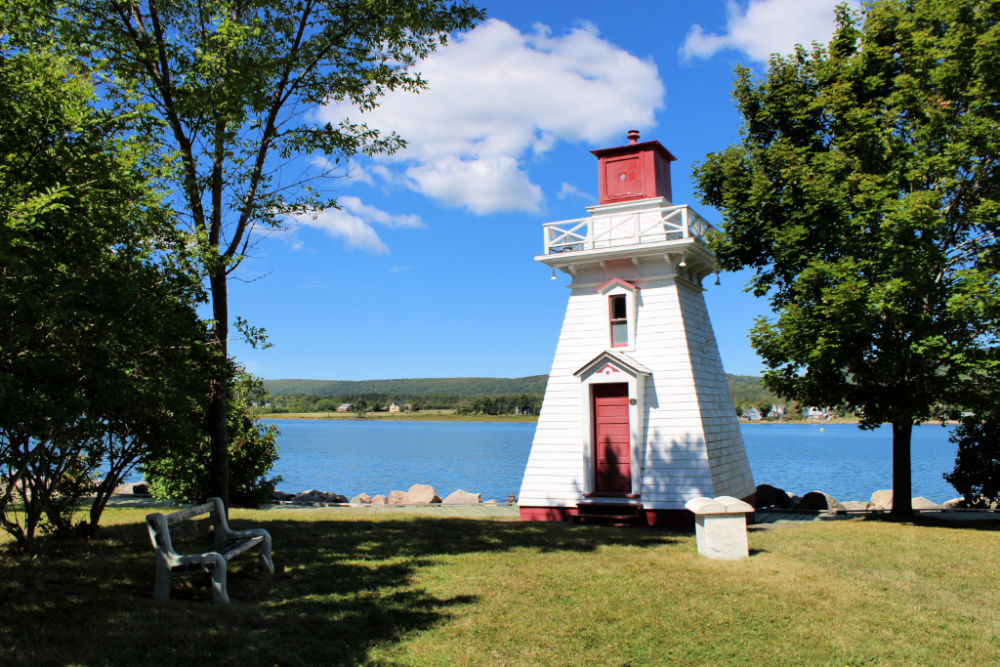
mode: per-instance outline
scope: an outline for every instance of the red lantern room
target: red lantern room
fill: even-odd
[[[600,204],[612,203],[658,197],[663,197],[671,202],[670,162],[677,159],[657,141],[639,142],[639,132],[631,129],[628,133],[629,145],[590,151],[598,158],[599,174]]]

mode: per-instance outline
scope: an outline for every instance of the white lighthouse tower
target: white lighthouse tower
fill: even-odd
[[[570,296],[519,496],[521,520],[611,521],[616,523],[681,524],[693,522],[683,504],[693,497],[726,495],[746,499],[755,489],[728,386],[702,294],[701,280],[714,271],[714,258],[704,242],[712,227],[689,207],[671,203],[669,165],[675,158],[657,141],[639,142],[639,132],[632,130],[626,146],[591,151],[598,158],[600,203],[587,209],[591,217],[544,224],[544,253],[534,259],[571,276]]]

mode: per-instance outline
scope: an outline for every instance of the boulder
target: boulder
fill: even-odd
[[[325,492],[314,489],[303,491],[295,495],[292,499],[294,502],[305,503],[315,503],[327,501]]]
[[[913,497],[911,500],[912,509],[916,510],[939,509],[941,508],[931,500],[925,497]]]
[[[273,499],[276,501],[289,501],[295,499],[295,494],[275,490],[272,494]]]
[[[143,482],[132,485],[132,495],[150,496],[150,492],[147,484]]]
[[[960,509],[966,507],[965,501],[964,497],[958,497],[949,500],[942,504],[942,508],[947,509]]]
[[[371,505],[386,505],[388,501],[385,495],[378,494],[371,498]]]
[[[870,509],[870,504],[866,501],[844,501],[840,504],[842,504],[846,511],[866,511]]]
[[[436,494],[436,490],[432,486],[424,484],[416,484],[411,486],[407,493],[410,504],[419,504],[442,503],[441,498]]]
[[[357,496],[356,496],[349,501],[353,504],[372,504],[372,498],[367,494],[363,493]]]
[[[881,490],[878,490],[873,493],[869,501],[873,509],[884,510],[891,510],[893,502],[893,491],[889,489],[885,489]]]
[[[789,496],[783,489],[766,484],[757,485],[754,500],[754,507],[758,509],[770,507],[788,508],[791,504]]]
[[[497,506],[498,504],[496,500],[491,499],[481,503],[485,506]]]
[[[133,483],[123,483],[118,485],[117,485],[113,493],[115,495],[133,495]],[[2,490],[1,486],[0,490]]]
[[[390,492],[388,499],[388,505],[404,505],[409,503],[408,493],[401,491],[395,490]]]
[[[804,510],[835,511],[845,511],[844,506],[828,494],[818,491],[811,491],[803,496],[795,509]]]
[[[482,494],[473,494],[459,489],[448,495],[441,503],[445,505],[465,505],[480,504],[482,501]]]
[[[349,501],[345,495],[311,489],[295,495],[292,499],[294,502],[307,503],[346,503]]]

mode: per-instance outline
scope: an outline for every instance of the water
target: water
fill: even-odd
[[[273,472],[285,478],[278,488],[292,493],[312,488],[348,495],[386,493],[392,490],[405,490],[415,483],[431,484],[443,496],[458,488],[501,501],[518,492],[535,428],[533,423],[488,423],[325,420],[263,420],[279,426],[280,457]],[[756,484],[767,483],[801,494],[813,490],[824,490],[840,500],[866,500],[875,489],[891,488],[891,430],[888,426],[869,432],[848,424],[806,425],[742,425],[741,429]],[[953,468],[956,447],[948,442],[950,430],[933,424],[914,428],[912,447],[913,494],[941,502],[958,495],[940,476]]]

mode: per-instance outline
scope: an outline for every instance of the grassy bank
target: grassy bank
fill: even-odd
[[[205,575],[181,578],[169,603],[152,603],[153,560],[139,509],[110,509],[104,534],[89,543],[44,539],[42,558],[0,556],[0,664],[120,664],[130,663],[482,665],[709,664],[907,665],[1000,664],[1000,625],[994,615],[1000,603],[1000,532],[995,527],[914,525],[862,520],[755,527],[749,536],[753,557],[743,562],[715,562],[698,557],[691,533],[422,517],[334,509],[232,513],[234,526],[262,525],[272,532],[279,575],[258,574],[252,558],[239,558],[230,574],[230,607],[212,606]]]
[[[537,422],[537,415],[480,415],[472,414],[464,415],[456,414],[454,410],[440,409],[430,409],[417,412],[401,412],[397,413],[381,412],[369,412],[360,417],[356,412],[322,412],[300,413],[263,413],[260,418],[273,419],[371,420],[376,421],[444,421],[467,422]]]

